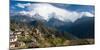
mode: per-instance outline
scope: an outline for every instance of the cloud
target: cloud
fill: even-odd
[[[19,3],[15,6],[21,7],[19,8],[24,8],[30,6],[32,4],[30,3],[23,4]]]
[[[69,20],[73,22],[82,17],[82,16],[93,17],[94,15],[92,13],[88,12],[80,12],[74,11],[70,11],[66,9],[59,8],[47,3],[37,3],[31,4],[33,3],[21,4],[20,3],[16,5],[21,8],[29,7],[27,8],[31,11],[20,11],[19,13],[26,15],[30,15],[30,17],[39,18],[40,20],[40,18],[48,21],[50,18],[54,18],[58,19],[62,21],[66,21]],[[42,17],[37,17],[33,15],[38,14]],[[54,13],[54,14],[53,15],[53,13]]]
[[[25,11],[20,11],[19,13],[23,15],[26,15],[27,14],[28,16],[29,12]]]
[[[92,13],[88,12],[82,12],[84,16],[93,17],[94,15]]]

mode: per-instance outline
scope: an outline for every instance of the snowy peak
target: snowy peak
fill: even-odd
[[[33,17],[33,18],[37,19],[41,20],[40,19],[48,21],[52,18],[56,18],[57,19],[65,22],[66,21],[71,20],[69,21],[74,22],[78,19],[83,17],[84,16],[91,17],[95,16],[91,13],[89,12],[80,12],[74,11],[70,11],[66,9],[59,8],[50,4],[44,3],[40,4],[42,3],[39,3],[35,4],[31,4],[27,6],[30,10],[31,11],[21,11],[18,13],[25,15],[29,15],[29,17]]]

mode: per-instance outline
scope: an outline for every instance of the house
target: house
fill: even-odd
[[[16,42],[18,39],[17,34],[16,36],[12,35],[10,37],[10,42]]]

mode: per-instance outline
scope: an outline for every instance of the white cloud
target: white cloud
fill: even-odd
[[[25,6],[24,5],[19,3],[20,4],[15,5],[21,8],[25,8]]]
[[[93,17],[94,15],[92,13],[88,12],[82,12],[84,16]]]
[[[27,15],[31,12],[24,11],[20,11],[19,13],[23,15]]]
[[[21,7],[19,8],[24,8],[31,5],[31,3],[23,4],[19,3],[15,6]]]
[[[70,20],[73,22],[82,17],[83,16],[93,17],[94,15],[92,13],[88,12],[81,12],[71,11],[59,8],[56,7],[50,4],[44,3],[37,3],[31,4],[33,3],[28,3],[26,4],[18,4],[18,6],[22,8],[29,7],[27,8],[31,10],[29,11],[21,11],[20,13],[24,14],[25,15],[26,14],[27,16],[27,14],[31,16],[32,17],[41,19],[39,18],[41,18],[48,21],[50,18],[56,18],[63,21]],[[38,13],[40,15],[42,16],[40,17],[35,17],[34,15]],[[55,13],[55,16],[48,16],[53,13],[54,13]]]

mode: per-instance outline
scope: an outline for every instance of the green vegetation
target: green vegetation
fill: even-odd
[[[83,39],[73,40],[71,39],[70,41],[70,37],[69,37],[67,32],[62,33],[58,33],[60,32],[56,30],[58,29],[48,28],[45,27],[39,23],[39,26],[38,24],[35,26],[29,25],[22,22],[19,22],[11,21],[10,27],[10,31],[14,32],[19,31],[22,33],[20,34],[16,34],[17,38],[17,39],[16,43],[12,44],[16,46],[11,47],[11,49],[15,48],[13,49],[18,48],[33,48],[48,47],[60,46],[64,46],[67,45],[65,46],[70,45],[76,45],[81,44],[79,45],[88,44],[93,44],[94,42],[94,40],[92,39]],[[12,46],[11,43],[10,46]],[[61,35],[62,34],[64,35]]]

